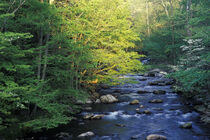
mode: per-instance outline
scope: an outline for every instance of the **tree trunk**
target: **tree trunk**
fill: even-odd
[[[171,34],[172,38],[172,44],[173,50],[172,48],[173,52],[172,51],[173,54],[173,63],[175,66],[176,62],[176,50],[174,46],[175,46],[175,35],[174,22],[173,18],[174,14],[173,1],[174,0],[169,0],[170,4],[171,12],[170,16],[171,14],[171,28],[172,36]]]
[[[38,63],[37,77],[38,80],[40,80],[41,76],[41,67],[42,53],[42,49],[40,48],[39,50]],[[41,28],[40,33],[40,34],[38,46],[41,47],[43,44],[43,31]]]
[[[192,18],[192,14],[191,7],[192,1],[191,0],[187,0],[186,9],[186,13],[187,13],[186,17],[187,23],[187,30],[186,28],[187,32],[187,36],[190,37],[192,36],[192,33],[191,28],[192,28],[189,24],[190,19]]]
[[[147,20],[147,28],[148,36],[150,36],[150,27],[149,14],[149,5],[148,0],[146,0],[146,6]]]
[[[42,81],[46,80],[45,79],[47,66],[48,54],[48,48],[49,48],[47,44],[47,43],[49,40],[50,34],[47,34],[46,37],[46,44],[45,42],[46,45],[44,59],[44,64],[42,74]]]
[[[169,13],[167,7],[167,5],[163,2],[165,1],[161,0],[162,4],[163,7],[168,18],[169,18]]]

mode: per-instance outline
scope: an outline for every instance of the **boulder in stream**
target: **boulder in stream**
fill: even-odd
[[[165,94],[167,92],[163,90],[154,90],[153,93],[156,94]]]
[[[94,114],[90,113],[91,114],[87,114],[83,116],[84,121],[85,120],[87,120],[91,119],[92,116],[93,118]]]
[[[101,102],[101,100],[100,99],[96,99],[95,103],[98,104],[102,103]]]
[[[138,90],[137,93],[142,94],[149,93],[149,91],[143,90]]]
[[[152,99],[154,100],[150,100],[149,103],[163,103],[163,100],[159,99]]]
[[[69,133],[65,132],[61,132],[57,134],[56,133],[56,138],[60,140],[70,139],[72,137]]]
[[[131,100],[130,105],[134,105],[139,104],[139,100],[136,99],[132,101]]]
[[[167,137],[166,137],[162,135],[154,134],[150,134],[152,135],[148,135],[146,138],[146,140],[167,140]]]
[[[102,114],[98,115],[95,115],[91,117],[91,120],[99,120],[103,118],[105,116]]]
[[[185,123],[179,126],[182,128],[187,129],[191,129],[192,127],[192,123],[190,122],[186,122],[188,123]]]
[[[147,83],[152,86],[153,85],[158,85],[159,83],[159,81],[154,81]]]
[[[96,135],[92,132],[90,130],[89,132],[83,133],[79,135],[78,134],[78,138],[89,137]]]
[[[123,124],[115,124],[116,126],[121,127],[125,127],[125,125]]]
[[[139,134],[138,134],[133,136],[132,135],[131,139],[137,139],[141,137],[143,135]]]
[[[112,95],[110,94],[106,95],[104,95],[100,97],[101,102],[104,103],[111,103],[118,102],[118,99]]]

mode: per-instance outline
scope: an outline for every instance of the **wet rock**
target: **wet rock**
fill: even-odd
[[[174,82],[171,80],[167,81],[164,83],[167,85],[172,85]]]
[[[158,83],[158,86],[166,86],[166,83]]]
[[[154,134],[152,134],[148,136],[147,135],[146,140],[167,140],[167,137],[166,137],[162,135]]]
[[[85,103],[86,104],[92,104],[93,102],[91,99],[87,99]]]
[[[136,111],[140,111],[140,108],[137,108]]]
[[[192,127],[192,123],[189,122],[185,123],[179,126],[182,128],[187,129],[191,129]]]
[[[148,79],[146,78],[143,78],[139,79],[139,81],[146,81]]]
[[[92,107],[84,107],[83,109],[84,111],[88,111],[92,110]]]
[[[139,108],[144,108],[144,105],[140,105]]]
[[[149,73],[145,73],[144,76],[149,77],[155,77],[155,75],[156,77],[155,72],[147,72]]]
[[[120,93],[122,91],[118,89],[117,89],[113,91],[116,93]]]
[[[108,95],[104,95],[100,97],[101,102],[104,103],[111,103],[118,102],[118,99],[115,97],[109,94]]]
[[[148,110],[144,110],[143,113],[146,114],[151,114],[152,112]]]
[[[148,83],[150,85],[158,85],[160,83],[157,81],[153,81]]]
[[[197,105],[193,107],[199,112],[204,113],[206,112],[206,109],[204,105]]]
[[[92,120],[99,120],[103,118],[105,116],[102,114],[98,115],[95,115],[90,118]]]
[[[165,94],[167,92],[163,90],[154,90],[153,93],[156,94]]]
[[[77,105],[81,105],[85,104],[85,102],[81,100],[77,100],[76,103]]]
[[[106,89],[108,89],[111,88],[107,85],[100,85],[101,88]]]
[[[98,104],[102,103],[101,102],[101,100],[100,99],[96,99],[95,103]]]
[[[138,134],[133,136],[132,135],[131,139],[137,139],[141,137],[141,134]]]
[[[146,115],[152,114],[152,112],[148,110],[143,110],[145,111],[137,111],[138,114],[148,114]]]
[[[138,90],[137,93],[142,94],[148,93],[149,91],[142,90]]]
[[[79,135],[78,134],[78,138],[86,137],[90,137],[95,135],[93,132],[89,131],[90,132],[83,133]]]
[[[132,101],[131,100],[130,105],[134,105],[139,104],[139,100],[136,99]]]
[[[100,94],[96,92],[92,93],[92,98],[95,100],[99,98],[100,96]]]
[[[68,139],[72,137],[69,133],[63,132],[59,132],[61,133],[56,134],[56,137],[61,140]]]
[[[210,124],[210,116],[206,115],[202,115],[201,117],[201,121],[205,123],[206,124]]]
[[[115,124],[116,126],[121,127],[125,127],[125,125],[123,124]]]
[[[163,103],[163,100],[159,99],[152,99],[154,100],[150,100],[149,103]]]
[[[91,119],[92,116],[93,118],[94,114],[90,113],[92,114],[87,114],[83,116],[84,121],[85,120],[87,120]]]

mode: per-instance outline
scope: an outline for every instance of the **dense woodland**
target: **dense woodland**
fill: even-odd
[[[87,97],[94,93],[97,86],[102,85],[115,85],[120,83],[118,76],[128,73],[138,73],[142,72],[146,69],[139,60],[142,57],[147,57],[151,59],[151,63],[170,67],[171,71],[170,76],[176,80],[175,90],[179,91],[188,96],[193,96],[196,94],[201,94],[206,95],[210,89],[210,72],[209,23],[210,13],[209,8],[210,2],[206,0],[95,0],[1,0],[0,5],[0,131],[15,124],[24,131],[39,131],[43,129],[47,129],[54,128],[61,124],[67,124],[80,109],[80,106],[76,105],[78,100],[85,101]]]

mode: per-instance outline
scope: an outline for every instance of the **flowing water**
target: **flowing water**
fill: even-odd
[[[147,135],[152,134],[160,134],[166,136],[170,140],[210,140],[210,127],[203,124],[199,122],[199,114],[194,111],[188,106],[184,105],[184,102],[180,96],[172,92],[171,85],[161,85],[163,86],[154,85],[150,86],[148,82],[155,81],[168,81],[170,80],[163,77],[148,77],[140,75],[128,75],[124,78],[132,78],[137,82],[134,84],[126,84],[109,88],[110,89],[101,89],[99,94],[111,94],[117,96],[120,102],[111,104],[92,104],[93,109],[88,112],[82,112],[80,115],[80,119],[75,122],[73,122],[67,126],[61,127],[57,131],[70,133],[72,136],[66,139],[78,140],[77,136],[82,133],[89,131],[93,131],[96,135],[92,137],[84,139],[91,140],[129,140],[133,136],[140,140],[145,139]],[[83,120],[81,117],[88,113],[101,114],[106,115],[100,120]],[[141,105],[145,106],[139,110],[147,110],[151,111],[151,114],[140,114],[135,111]],[[180,128],[181,123],[182,124],[186,122],[192,122],[192,129],[186,129]],[[166,94],[157,95],[152,93],[153,91],[159,89],[166,91]],[[129,102],[135,99],[139,99],[140,103],[139,105],[130,105]],[[153,99],[162,99],[164,103],[150,103],[148,102]],[[51,139],[55,138],[55,134],[48,134],[47,138],[42,136],[43,139]],[[144,90],[150,92],[143,94],[136,93],[140,90]]]

